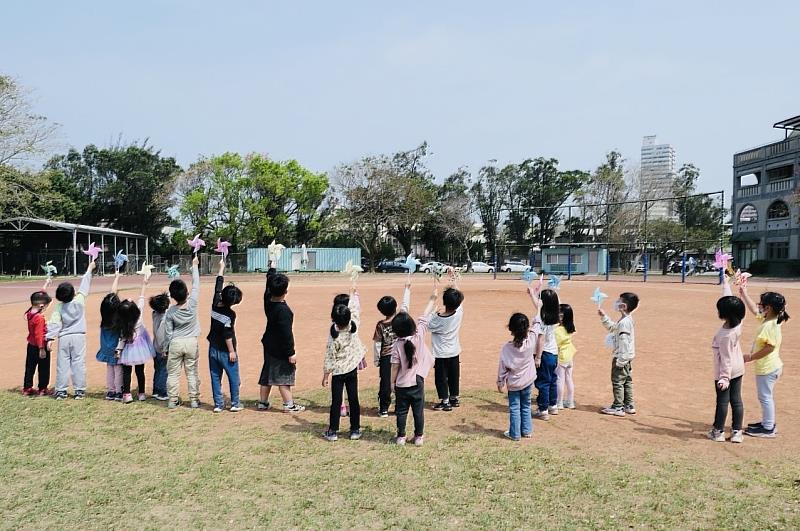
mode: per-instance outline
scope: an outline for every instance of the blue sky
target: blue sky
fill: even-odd
[[[329,1],[262,2],[158,1],[54,1],[16,2],[3,7],[4,28],[0,36],[0,69],[34,90],[37,110],[62,125],[61,144],[78,147],[145,138],[185,166],[200,156],[230,151],[267,153],[275,159],[295,158],[312,169],[323,171],[362,155],[410,148],[427,139],[434,153],[429,164],[440,179],[464,164],[475,171],[490,158],[505,163],[537,156],[557,157],[564,169],[594,169],[610,149],[621,150],[630,163],[638,164],[641,136],[653,133],[676,147],[679,163],[692,161],[702,169],[701,190],[730,190],[733,152],[783,137],[770,127],[777,120],[800,114],[799,79],[795,39],[800,2],[615,2]]]

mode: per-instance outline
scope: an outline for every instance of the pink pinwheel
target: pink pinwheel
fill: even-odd
[[[96,243],[91,242],[87,250],[82,250],[82,253],[90,257],[94,261],[96,260],[99,254],[101,249],[94,244]]]
[[[725,253],[721,250],[717,250],[715,254],[715,258],[714,267],[718,269],[726,269],[728,263],[733,257],[729,254]]]
[[[192,247],[195,254],[199,252],[200,248],[204,247],[207,244],[200,238],[200,234],[198,234],[191,240],[186,240],[190,247]]]
[[[223,259],[228,255],[229,249],[231,245],[229,241],[222,241],[219,237],[217,241],[217,246],[214,250],[222,254]]]

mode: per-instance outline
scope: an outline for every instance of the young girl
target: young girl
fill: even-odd
[[[534,385],[538,391],[537,402],[538,407],[532,416],[544,420],[549,420],[550,415],[557,415],[558,381],[556,374],[556,370],[558,363],[558,347],[554,331],[559,323],[560,306],[557,292],[550,289],[542,290],[538,297],[534,291],[529,288],[529,293],[534,306],[538,310],[533,327],[538,335],[536,344],[535,359],[537,370],[537,375]]]
[[[149,279],[145,276],[137,305],[131,300],[122,301],[119,305],[115,321],[115,327],[119,335],[119,340],[116,350],[116,355],[122,367],[123,375],[122,385],[123,403],[129,403],[133,401],[130,387],[132,368],[136,371],[138,390],[138,399],[143,402],[146,398],[145,393],[145,383],[144,364],[155,357],[155,350],[142,318],[142,311],[144,307],[145,293]]]
[[[48,348],[46,339],[47,327],[44,312],[51,302],[51,298],[46,291],[51,279],[47,279],[42,289],[33,293],[30,298],[31,305],[25,313],[28,329],[26,359],[22,395],[27,396],[46,396],[48,391],[50,368],[50,352]],[[38,390],[33,389],[33,376],[38,369]]]
[[[100,307],[101,318],[100,329],[100,348],[95,356],[98,361],[106,364],[107,392],[105,396],[105,400],[122,400],[122,368],[116,356],[116,351],[119,341],[119,334],[115,327],[115,319],[120,300],[117,294],[120,274],[117,270],[110,292],[102,299]]]
[[[517,441],[522,437],[529,438],[533,435],[533,426],[531,420],[531,388],[536,377],[536,371],[534,358],[536,341],[536,335],[530,328],[529,320],[524,314],[516,313],[510,317],[508,328],[514,340],[508,342],[502,347],[499,361],[497,387],[499,392],[503,392],[504,386],[508,391],[510,425],[508,430],[504,432],[504,437]]]
[[[756,315],[760,323],[750,355],[744,355],[744,362],[755,362],[755,368],[758,397],[762,411],[762,422],[748,425],[745,434],[756,437],[773,438],[777,435],[773,394],[774,386],[781,374],[783,365],[780,355],[780,349],[782,341],[781,324],[790,318],[785,309],[785,299],[781,294],[774,292],[768,292],[761,294],[759,303],[755,304],[749,296],[745,287],[740,287],[740,293],[750,311]]]
[[[242,301],[242,292],[238,287],[231,285],[223,287],[224,283],[225,260],[221,259],[219,263],[219,269],[215,284],[214,296],[212,300],[211,319],[210,329],[207,338],[209,342],[209,365],[215,414],[223,411],[225,405],[221,386],[223,372],[227,375],[230,391],[231,404],[230,412],[240,412],[243,408],[239,399],[240,375],[235,330],[236,314],[233,308]]]
[[[350,301],[350,294],[341,293],[343,294],[338,294],[334,297],[332,307],[332,321],[333,321],[333,313],[337,305],[341,305],[348,306]],[[345,418],[349,414],[348,410],[347,405],[343,400],[340,407],[340,416]],[[333,337],[336,333],[337,327],[336,323],[332,322],[330,330],[330,337]]]
[[[331,390],[332,399],[329,418],[329,427],[323,435],[325,439],[332,442],[337,440],[343,395],[343,390],[347,389],[347,395],[350,406],[350,440],[357,440],[361,438],[360,419],[360,407],[358,395],[358,372],[367,350],[356,333],[360,322],[360,300],[357,292],[353,292],[348,298],[348,305],[338,304],[333,308],[331,316],[334,324],[328,339],[323,370],[322,386],[327,387],[328,379],[332,373]]]
[[[558,364],[556,370],[556,374],[558,385],[557,409],[575,409],[573,374],[573,358],[576,353],[576,349],[572,341],[572,336],[576,331],[574,323],[573,310],[569,304],[560,304],[559,324],[555,330],[555,336],[558,347]]]
[[[716,303],[719,318],[723,320],[723,324],[714,337],[712,343],[715,377],[716,409],[713,427],[708,434],[708,438],[717,442],[725,442],[724,429],[729,403],[732,411],[732,426],[731,443],[743,443],[742,426],[744,411],[741,395],[741,385],[744,372],[744,360],[740,344],[741,334],[741,324],[746,312],[744,304],[738,297],[732,296],[727,277],[723,277],[723,296]]]
[[[428,329],[428,322],[433,311],[438,292],[435,288],[417,324],[407,312],[410,299],[410,288],[407,284],[402,311],[392,319],[392,328],[397,338],[393,347],[391,358],[392,368],[392,385],[396,399],[397,435],[395,441],[398,445],[404,445],[406,441],[406,422],[409,408],[412,409],[414,420],[414,437],[413,441],[416,446],[422,446],[424,434],[424,381],[434,363],[433,357],[425,342],[425,336]]]

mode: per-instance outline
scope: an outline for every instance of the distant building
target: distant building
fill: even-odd
[[[769,273],[785,274],[791,272],[790,261],[800,259],[800,225],[798,221],[798,207],[795,203],[795,191],[800,183],[800,115],[774,124],[775,128],[783,129],[787,132],[782,140],[734,154],[733,163],[732,240],[735,265],[746,270],[754,260],[767,260]]]
[[[676,155],[674,147],[669,144],[656,144],[656,135],[643,137],[640,168],[641,174],[642,199],[672,197],[673,193],[672,186],[675,173]],[[674,208],[671,201],[658,201],[648,208],[648,219],[671,219],[675,217]]]

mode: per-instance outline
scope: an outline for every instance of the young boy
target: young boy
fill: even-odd
[[[379,408],[379,417],[384,418],[388,417],[388,411],[391,401],[391,353],[396,337],[391,326],[391,322],[397,312],[397,301],[391,296],[384,296],[377,302],[377,308],[384,318],[377,322],[373,336],[374,365],[379,368],[379,392],[378,396]]]
[[[50,374],[50,352],[47,348],[46,334],[47,328],[44,312],[51,302],[51,298],[46,291],[47,282],[44,289],[32,294],[30,298],[31,306],[25,315],[28,323],[27,351],[22,395],[27,396],[47,396]],[[38,391],[33,389],[33,377],[38,367]]]
[[[209,343],[209,365],[215,414],[223,411],[225,405],[221,385],[223,372],[227,375],[230,389],[231,412],[240,412],[243,408],[239,400],[240,377],[235,330],[236,313],[232,308],[240,303],[242,299],[242,291],[232,284],[223,288],[225,264],[224,258],[219,262],[219,269],[215,284],[214,296],[212,300],[210,329],[207,339]]]
[[[85,399],[86,383],[86,367],[85,363],[86,345],[86,334],[85,301],[90,289],[92,277],[92,272],[95,268],[95,261],[91,260],[83,277],[77,295],[72,284],[66,282],[59,285],[56,291],[56,298],[58,302],[47,326],[47,339],[49,343],[58,338],[58,347],[56,359],[56,385],[54,397],[58,400],[63,400],[68,397],[67,392],[69,381],[71,375],[74,392],[74,399],[81,400]]]
[[[162,293],[149,298],[149,304],[152,310],[153,336],[153,342],[156,353],[154,360],[153,387],[153,398],[160,401],[165,401],[169,400],[167,389],[167,357],[168,353],[165,333],[164,318],[170,304],[170,299],[168,293]]]
[[[283,411],[289,413],[303,412],[305,407],[295,403],[292,396],[291,387],[295,385],[296,369],[296,358],[293,331],[293,313],[285,301],[288,290],[289,280],[285,274],[275,273],[268,276],[264,300],[264,310],[268,321],[262,340],[264,352],[264,362],[259,381],[261,388],[258,409],[265,410],[270,408],[269,398],[272,386],[278,386],[283,402]]]
[[[170,283],[169,290],[170,296],[176,303],[167,310],[164,319],[164,335],[168,354],[167,363],[167,385],[169,398],[168,409],[176,409],[180,404],[180,371],[183,366],[186,373],[190,400],[190,407],[195,409],[200,407],[199,392],[198,359],[199,352],[198,339],[201,331],[197,312],[200,281],[197,255],[192,260],[192,287],[190,295],[185,284],[181,279],[174,280]]]
[[[621,315],[620,319],[615,324],[602,309],[597,309],[602,323],[612,335],[613,355],[611,378],[614,397],[614,401],[612,405],[600,411],[604,414],[623,417],[627,414],[636,414],[633,396],[632,361],[635,356],[635,345],[634,322],[631,316],[638,306],[639,300],[637,294],[626,292],[621,294],[615,304],[615,308]]]
[[[452,287],[445,290],[442,297],[445,311],[434,313],[429,323],[429,329],[431,336],[432,349],[435,360],[435,381],[438,397],[440,402],[433,407],[434,410],[451,411],[453,407],[459,407],[459,392],[460,358],[461,348],[459,338],[459,334],[463,316],[463,294],[458,290]]]

